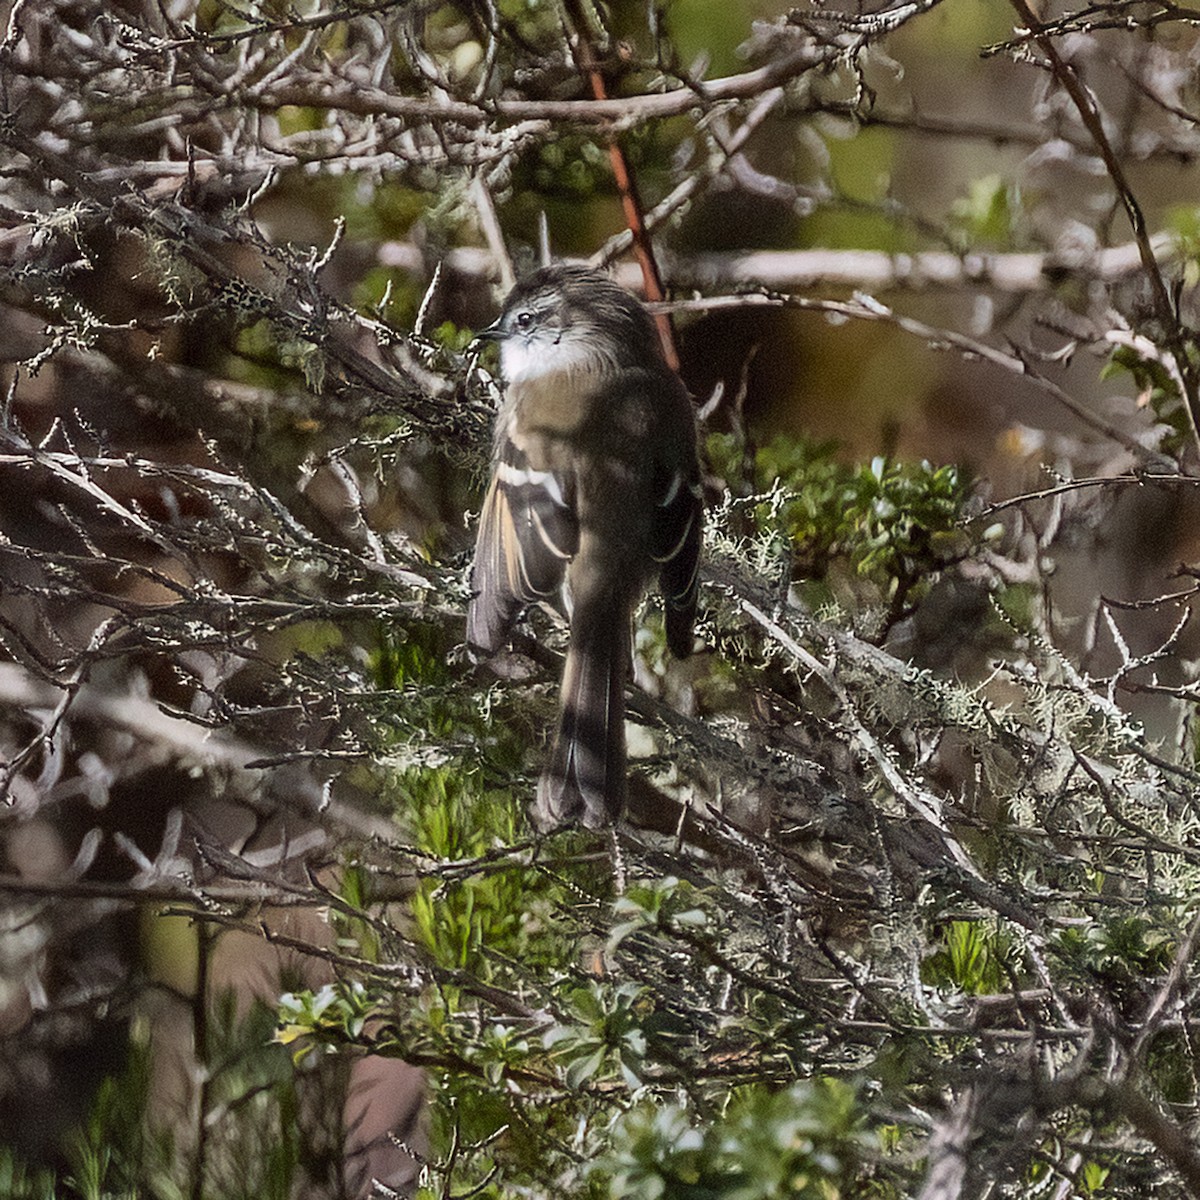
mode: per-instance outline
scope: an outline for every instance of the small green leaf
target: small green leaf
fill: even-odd
[[[564,1078],[567,1087],[573,1090],[578,1089],[592,1077],[601,1068],[607,1050],[604,1046],[600,1046],[590,1053],[574,1060],[567,1066]]]

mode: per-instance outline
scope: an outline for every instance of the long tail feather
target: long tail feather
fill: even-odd
[[[630,653],[629,619],[624,606],[611,595],[582,609],[577,603],[572,614],[571,640],[562,682],[560,723],[549,758],[539,782],[533,813],[536,823],[544,829],[566,824],[581,824],[592,829],[611,826],[623,812],[626,796],[626,750],[624,724],[624,688]]]

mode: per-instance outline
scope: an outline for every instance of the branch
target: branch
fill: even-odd
[[[289,105],[338,110],[361,116],[390,116],[442,125],[492,126],[497,122],[537,122],[630,128],[650,120],[683,115],[727,101],[752,99],[813,69],[834,62],[840,53],[836,49],[805,44],[755,70],[667,91],[609,99],[573,100],[500,99],[474,104],[463,101],[400,96],[375,88],[348,84],[323,75],[312,74],[260,93],[251,92],[239,98],[248,107],[273,111]]]
[[[1151,464],[1162,464],[1168,460],[1116,425],[1093,413],[1063,389],[1042,375],[1026,359],[1016,352],[1007,352],[964,334],[936,327],[898,314],[869,296],[861,295],[850,301],[831,301],[751,292],[744,294],[671,302],[669,306],[673,311],[706,311],[757,305],[794,308],[804,311],[822,312],[859,320],[884,322],[926,341],[933,346],[952,346],[969,358],[977,358],[1027,379],[1091,429],[1114,441],[1140,461]]]
[[[1130,243],[1096,251],[1087,262],[1064,264],[1052,253],[1013,253],[926,251],[907,253],[837,249],[710,251],[696,254],[667,254],[663,260],[667,283],[671,288],[717,290],[754,284],[770,291],[790,292],[840,286],[871,292],[986,289],[1015,296],[1052,291],[1067,271],[1072,278],[1110,285],[1133,279],[1142,269],[1138,246]],[[448,250],[441,261],[446,271],[479,280],[496,278],[498,267],[492,254],[484,248],[461,247]],[[387,241],[377,247],[378,264],[423,276],[426,272],[427,252],[411,242]],[[691,176],[645,216],[646,227],[651,232],[687,203],[707,181],[702,172]],[[589,261],[599,266],[630,248],[632,236],[626,230],[609,240]],[[637,266],[621,264],[613,268],[617,281],[631,290],[641,291],[642,277]],[[1164,263],[1179,260],[1175,240],[1165,235],[1154,238],[1155,252]],[[781,94],[763,96],[760,120],[769,115]],[[731,154],[740,149],[747,139],[739,136],[728,148]],[[749,132],[750,117],[737,133]]]
[[[1128,1081],[1103,1088],[1100,1084],[1102,1098],[1113,1104],[1139,1133],[1154,1145],[1163,1156],[1178,1171],[1192,1197],[1200,1197],[1200,1154],[1191,1136],[1165,1115],[1157,1105]]]
[[[614,132],[609,139],[610,160],[627,227],[642,275],[644,296],[651,301],[663,301],[666,297],[655,252],[643,214],[643,207],[633,173],[619,138]],[[564,0],[565,8],[575,32],[572,47],[578,65],[585,74],[594,98],[601,101],[608,98],[608,90],[589,33],[581,0]],[[660,312],[653,316],[664,360],[673,371],[678,372],[680,363],[670,313]]]
[[[730,165],[765,119],[779,108],[785,96],[784,88],[777,88],[764,93],[757,101],[733,135],[723,142],[718,164],[705,170],[692,172],[650,212],[642,217],[643,234],[647,239],[651,233],[678,211],[701,189],[726,172]],[[591,262],[599,267],[604,265],[635,243],[635,232],[629,229],[607,241],[605,245],[592,256]],[[659,298],[663,298],[660,283]]]
[[[215,730],[169,714],[157,703],[129,692],[112,692],[84,682],[55,687],[14,663],[0,663],[0,707],[35,712],[49,710],[56,714],[60,706],[74,718],[94,721],[107,728],[123,730],[180,758],[213,769],[240,773],[251,770],[251,764],[263,757],[263,749],[222,730]],[[390,838],[390,823],[361,812],[351,806],[330,800],[314,777],[302,772],[290,772],[279,794],[295,810],[310,818],[327,811],[347,829],[367,837]],[[249,804],[260,782],[256,777],[244,789]],[[274,805],[265,805],[265,811],[273,811]]]
[[[857,716],[853,700],[837,678],[834,667],[819,660],[752,602],[743,597],[738,599],[741,610],[765,630],[770,637],[787,651],[805,671],[817,676],[838,702],[841,709],[840,719],[865,757],[871,761],[894,794],[939,834],[948,853],[964,871],[979,879],[979,870],[946,826],[940,800],[931,793],[916,786],[902,775],[885,750]]]
[[[1183,388],[1183,396],[1196,448],[1200,452],[1200,389],[1196,367],[1189,356],[1187,341],[1158,264],[1144,215],[1125,173],[1121,159],[1108,136],[1095,98],[1085,85],[1076,67],[1061,56],[1053,39],[1025,0],[1010,0],[1049,61],[1054,77],[1068,94],[1103,161],[1129,219],[1146,279],[1150,286],[1154,310]]]

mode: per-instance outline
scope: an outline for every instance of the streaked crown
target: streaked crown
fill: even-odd
[[[660,361],[658,342],[650,317],[640,302],[602,273],[583,266],[557,264],[537,270],[514,287],[505,302],[501,316],[487,334],[500,342],[503,375],[509,382],[561,371],[595,372],[616,369],[625,365],[647,365]]]

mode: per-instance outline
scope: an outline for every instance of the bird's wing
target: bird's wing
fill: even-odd
[[[552,595],[562,583],[566,566],[578,549],[579,534],[573,477],[568,473],[533,468],[524,452],[506,438],[499,447],[482,513],[472,575],[473,595],[468,612],[467,647],[485,656],[499,651],[521,611],[528,605]]]

